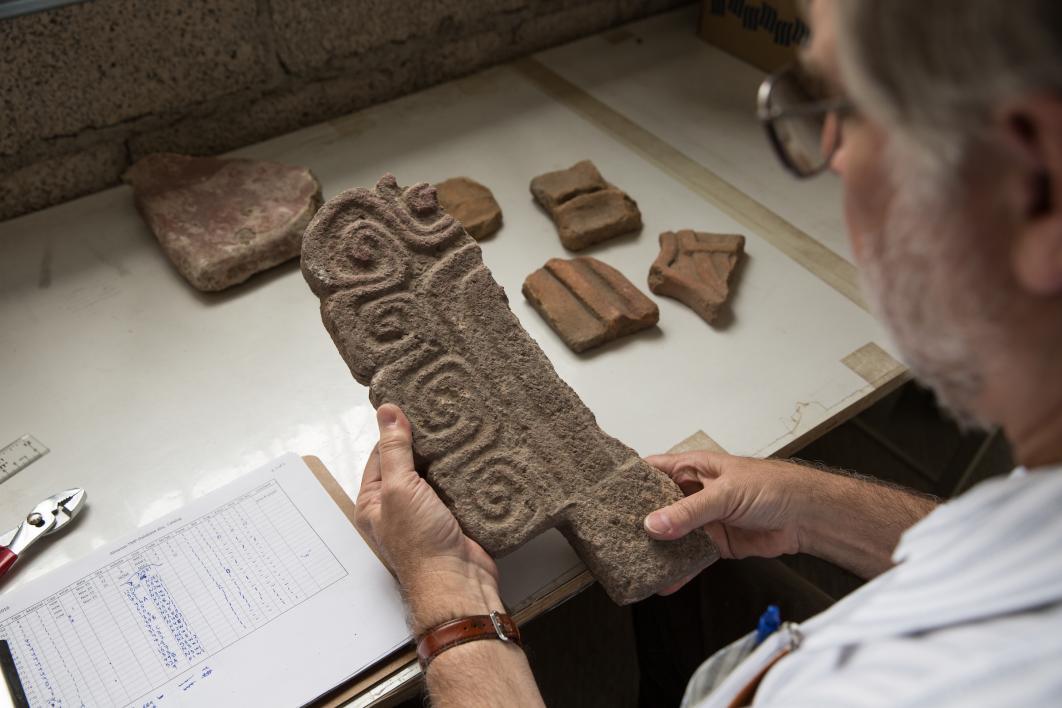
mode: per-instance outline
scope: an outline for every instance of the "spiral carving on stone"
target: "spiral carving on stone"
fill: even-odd
[[[483,456],[464,472],[470,486],[476,492],[460,499],[458,505],[465,513],[459,514],[461,518],[473,520],[479,535],[491,540],[495,534],[503,534],[506,530],[514,528],[532,529],[541,526],[547,521],[545,513],[537,505],[537,500],[542,498],[540,491],[532,488],[528,481],[534,478],[528,473],[527,465],[505,452],[493,452]],[[505,541],[493,542],[504,549]]]
[[[415,426],[419,445],[426,454],[439,458],[435,464],[443,468],[466,463],[480,450],[490,447],[496,442],[497,424],[481,417],[482,407],[476,402],[483,399],[476,391],[473,374],[467,362],[453,355],[440,354],[406,377],[402,384],[407,413]],[[397,378],[388,371],[389,382]]]
[[[397,292],[360,304],[343,292],[332,297],[325,306],[326,315],[333,323],[334,334],[343,344],[344,357],[359,380],[367,383],[376,372],[401,360],[414,357],[430,346],[430,342],[423,337],[425,318],[413,294],[408,292]]]
[[[409,260],[402,257],[404,251],[394,245],[394,238],[379,224],[369,219],[360,219],[344,224],[335,224],[330,215],[319,212],[308,229],[321,233],[323,237],[314,241],[315,246],[303,249],[303,268],[314,292],[320,295],[344,291],[363,299],[374,297],[401,288],[409,279]]]
[[[366,325],[361,343],[365,350],[365,355],[373,358],[379,366],[395,360],[414,344],[423,319],[420,315],[414,296],[406,291],[389,295],[365,304],[359,311],[359,317]]]

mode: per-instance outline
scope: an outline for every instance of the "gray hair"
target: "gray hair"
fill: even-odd
[[[984,142],[995,111],[1009,99],[1040,90],[1062,94],[1062,3],[1058,0],[836,0],[838,50],[842,76],[853,100],[864,111],[895,129],[919,148],[926,160],[938,167],[958,169],[972,146]]]

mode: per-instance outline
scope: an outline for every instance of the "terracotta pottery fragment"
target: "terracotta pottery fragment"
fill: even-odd
[[[403,190],[389,174],[372,189],[351,189],[326,203],[311,222],[304,237],[302,267],[307,282],[321,301],[322,320],[357,381],[368,386],[373,405],[391,402],[401,406],[412,422],[415,454],[421,471],[456,515],[463,529],[493,555],[506,554],[548,528],[558,527],[616,603],[628,603],[644,598],[719,557],[708,536],[700,530],[676,542],[655,542],[643,531],[642,520],[648,512],[682,498],[682,492],[668,477],[646,464],[633,450],[603,432],[579,397],[566,385],[508,307],[506,295],[483,264],[480,249],[458,222],[439,207],[435,188],[423,183]]]
[[[476,241],[489,237],[499,230],[502,224],[502,212],[490,189],[468,177],[455,177],[436,184],[439,203],[445,211],[456,218]]]
[[[298,256],[303,231],[321,202],[321,186],[308,169],[259,160],[194,157],[159,152],[142,158],[125,173],[123,179],[132,186],[137,207],[172,263],[192,286],[203,291],[218,291],[244,281],[252,275]]]
[[[658,307],[622,274],[599,260],[589,257],[578,257],[570,260],[552,259],[525,279],[522,291],[528,300],[573,351],[581,352],[655,325],[660,317]]]
[[[531,183],[531,191],[534,197],[550,213],[559,205],[579,195],[606,189],[608,185],[590,160],[583,160],[567,169],[543,174],[534,178]]]
[[[570,168],[541,175],[531,181],[531,191],[535,199],[549,213],[557,228],[562,244],[570,250],[577,251],[599,242],[640,229],[642,225],[641,215],[636,202],[623,192],[605,181],[591,161],[581,161]]]
[[[716,321],[730,294],[729,279],[744,251],[745,238],[741,235],[719,234],[682,230],[677,232],[664,232],[659,236],[661,251],[650,269],[648,281],[651,292],[674,298],[687,305],[710,324]]]

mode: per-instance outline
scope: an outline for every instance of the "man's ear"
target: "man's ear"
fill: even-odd
[[[1012,248],[1012,266],[1019,285],[1029,293],[1041,296],[1062,295],[1062,97],[1044,94],[1030,97],[1008,107],[1003,125],[1008,142],[1017,147],[1023,157],[1021,162],[1022,184],[1018,232]]]

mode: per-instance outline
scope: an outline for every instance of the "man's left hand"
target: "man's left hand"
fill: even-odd
[[[359,531],[395,576],[404,591],[413,618],[414,632],[418,634],[441,622],[472,614],[483,614],[502,608],[498,593],[498,571],[494,562],[481,546],[465,535],[453,515],[430,486],[414,469],[411,423],[397,406],[385,403],[377,412],[380,438],[367,463],[356,503],[356,521]]]

